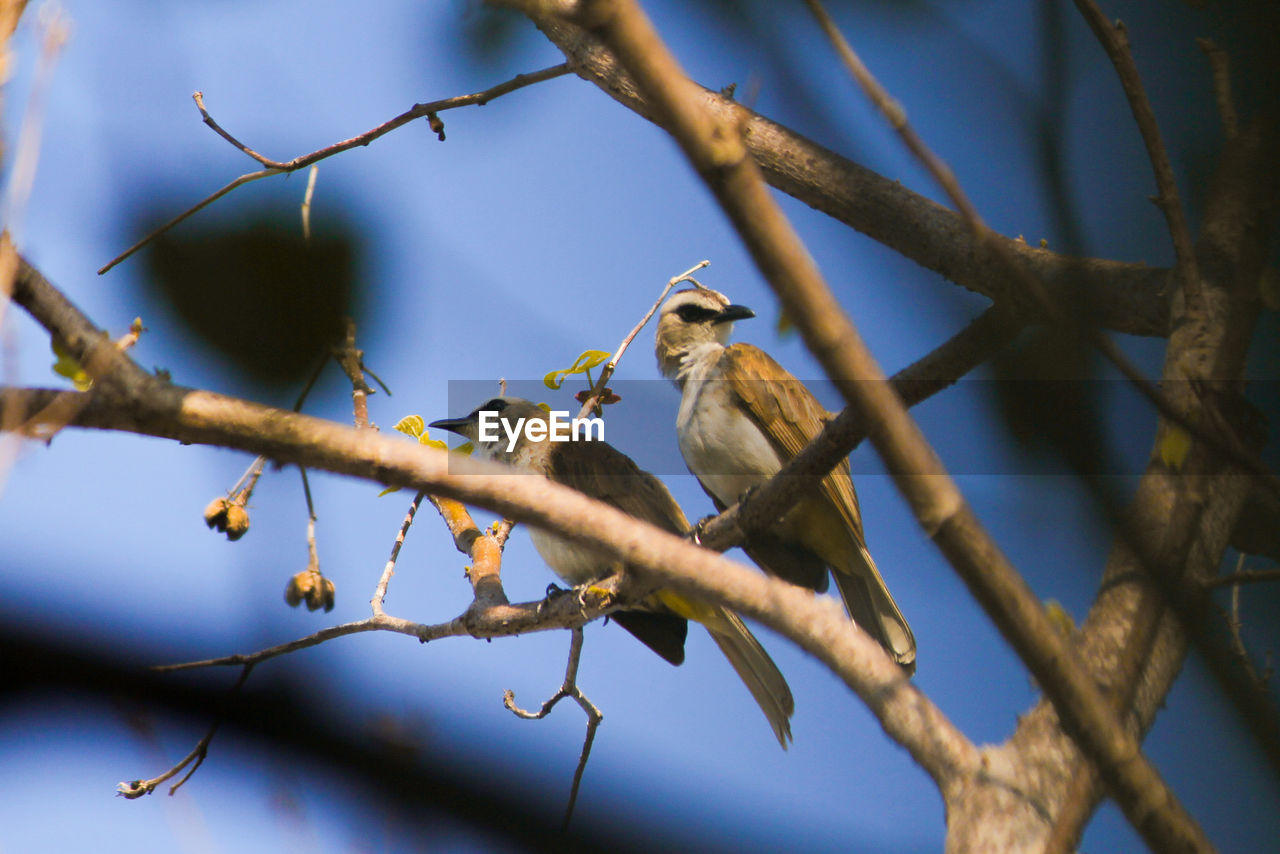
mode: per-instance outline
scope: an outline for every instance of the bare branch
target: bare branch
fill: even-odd
[[[137,780],[118,783],[117,792],[120,796],[133,800],[152,793],[156,787],[189,766],[186,774],[176,783],[169,788],[170,797],[188,780],[202,764],[207,755],[208,748],[222,721],[219,716],[189,754],[182,760],[163,774],[148,780]],[[253,664],[245,664],[239,677],[228,693],[232,696],[238,693],[253,669]]]
[[[742,127],[746,146],[771,185],[960,285],[1012,308],[1029,323],[1043,317],[1042,307],[991,253],[981,251],[972,233],[958,214],[851,161],[719,93],[682,78],[685,95],[722,123]],[[1166,336],[1169,330],[1170,271],[1138,264],[1067,256],[1031,246],[1020,240],[992,235],[1013,259],[1047,286],[1056,299],[1075,305],[1102,326],[1131,334]],[[574,72],[643,117],[669,130],[668,123],[609,49],[580,27],[549,15],[533,16],[539,28],[569,58]]]
[[[1114,66],[1147,150],[1154,173],[1158,194],[1154,200],[1164,215],[1176,253],[1178,270],[1190,310],[1203,310],[1201,285],[1192,237],[1180,200],[1175,177],[1161,137],[1158,125],[1130,50],[1127,30],[1122,21],[1109,22],[1093,0],[1075,0],[1075,4],[1098,39]]]
[[[100,275],[104,274],[158,237],[209,205],[241,186],[256,180],[281,173],[279,169],[264,169],[258,171],[241,175],[199,202],[150,232],[123,252],[112,259],[96,272]]]
[[[537,712],[526,711],[516,704],[514,694],[511,690],[504,691],[504,706],[518,717],[531,720],[542,719],[564,698],[571,696],[587,716],[587,723],[583,746],[574,775],[562,825],[567,828],[571,820],[582,779],[597,729],[603,719],[603,714],[589,699],[576,683],[584,637],[582,627],[571,629],[571,643],[564,681],[558,691],[542,705]]]
[[[1266,583],[1280,581],[1280,570],[1240,570],[1228,575],[1215,577],[1206,581],[1205,586],[1211,588],[1227,586],[1236,587],[1243,584]]]
[[[803,451],[791,460],[771,479],[717,516],[698,526],[698,542],[705,547],[723,551],[743,542],[747,531],[761,530],[791,507],[843,458],[849,455],[866,436],[858,411],[848,405]],[[1010,316],[1012,312],[994,305],[950,339],[925,356],[895,374],[889,381],[905,406],[911,407],[953,384],[1004,347],[1016,336],[1022,325]]]
[[[669,293],[677,284],[686,281],[692,281],[692,274],[710,265],[710,260],[703,260],[693,267],[669,280],[660,295],[646,314],[624,338],[602,370],[600,376],[586,397],[579,414],[580,419],[587,417],[597,405],[600,397],[607,385],[622,357],[634,339],[658,310]]]
[[[98,270],[101,275],[177,224],[243,184],[267,176],[292,172],[353,148],[367,145],[382,136],[418,118],[430,118],[440,111],[471,105],[483,105],[501,96],[533,84],[567,74],[570,69],[566,63],[527,74],[522,74],[481,92],[416,105],[399,115],[361,134],[287,161],[272,160],[248,148],[219,126],[208,113],[203,104],[203,93],[197,92],[193,96],[205,122],[231,144],[263,165],[264,169],[241,176],[149,234]],[[443,140],[443,129],[437,131]],[[433,131],[439,121],[433,122]]]
[[[367,396],[375,392],[364,379],[363,351],[356,347],[356,324],[352,318],[346,318],[346,328],[344,337],[341,343],[333,348],[333,356],[351,383],[355,426],[359,429],[378,429],[369,421]]]
[[[1239,124],[1232,91],[1229,54],[1209,38],[1197,38],[1197,44],[1206,55],[1209,61],[1214,85],[1215,97],[1226,138],[1231,141],[1239,135]]]
[[[419,491],[415,496],[398,531],[391,550],[390,556],[383,570],[371,601],[372,612],[374,617],[385,616],[383,605],[400,550],[422,500],[425,496],[425,492]]]
[[[311,238],[311,208],[318,175],[318,164],[312,164],[309,170],[308,179],[303,201],[300,206],[301,221],[304,240],[309,243]]]
[[[437,509],[449,530],[458,551],[471,558],[472,564],[467,571],[467,576],[472,586],[474,597],[473,608],[507,604],[508,600],[501,584],[501,559],[506,537],[511,527],[506,527],[501,540],[498,539],[499,526],[487,534],[478,529],[465,506],[458,500],[428,494],[428,499]]]
[[[578,22],[612,49],[718,200],[813,353],[845,397],[865,417],[868,434],[920,522],[1039,681],[1071,735],[1099,765],[1130,821],[1151,845],[1207,850],[1212,847],[1142,752],[1138,742],[1120,726],[1105,697],[1055,633],[1039,601],[981,525],[902,404],[889,389],[876,362],[824,282],[814,262],[769,193],[734,124],[720,122],[689,95],[683,73],[643,12],[631,1],[583,2]]]

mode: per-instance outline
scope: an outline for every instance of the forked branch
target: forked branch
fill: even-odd
[[[202,92],[195,92],[193,97],[204,121],[221,137],[262,165],[263,169],[240,176],[150,233],[99,269],[98,274],[104,274],[161,235],[205,207],[243,185],[262,178],[292,172],[353,148],[367,145],[382,136],[419,118],[427,118],[440,139],[444,139],[443,125],[435,114],[443,111],[471,105],[482,105],[510,92],[569,73],[569,64],[563,63],[533,73],[517,75],[512,79],[479,92],[415,105],[397,116],[361,134],[286,161],[280,161],[265,157],[242,143],[219,125],[205,109]]]

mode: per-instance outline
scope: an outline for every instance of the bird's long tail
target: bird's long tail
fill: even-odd
[[[785,678],[763,647],[735,612],[721,606],[714,606],[662,589],[654,595],[666,608],[683,617],[703,625],[720,648],[748,689],[765,715],[784,750],[791,739],[789,720],[794,711],[794,699]]]
[[[846,609],[856,624],[874,637],[909,675],[914,673],[916,661],[916,642],[909,625],[896,604],[867,549],[863,546],[858,551],[852,571],[832,573],[840,590]]]
[[[767,718],[781,746],[786,749],[791,738],[790,718],[794,710],[794,700],[786,680],[764,648],[734,612],[722,609],[723,620],[717,620],[715,626],[707,625],[708,631],[746,686]]]

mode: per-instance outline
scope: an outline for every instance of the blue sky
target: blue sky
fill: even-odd
[[[422,121],[321,164],[312,217],[353,224],[361,237],[361,347],[396,395],[372,398],[371,417],[385,429],[409,412],[431,419],[462,414],[448,393],[450,380],[536,379],[590,348],[612,350],[673,275],[708,257],[701,281],[758,310],[735,336],[766,348],[801,379],[821,377],[799,340],[775,335],[776,303],[722,216],[669,139],[585,82],[565,76],[477,107],[442,114],[449,139],[440,144]],[[141,258],[98,278],[93,271],[135,239],[138,211],[174,213],[255,165],[203,126],[189,96],[199,88],[217,121],[252,147],[283,160],[360,132],[419,102],[478,90],[562,59],[537,33],[526,33],[489,61],[470,54],[462,34],[476,14],[467,3],[64,3],[73,31],[48,84],[38,180],[15,229],[23,252],[99,323],[118,333],[140,314],[149,329],[135,354],[144,366],[166,366],[178,383],[289,404],[295,392],[264,392],[236,375],[143,289]],[[296,471],[268,473],[253,498],[251,533],[234,545],[206,531],[199,514],[250,462],[243,455],[130,436],[64,433],[50,447],[24,446],[0,493],[0,611],[6,620],[163,661],[245,652],[362,616],[409,498],[345,479],[313,475],[322,568],[338,585],[338,608],[329,616],[287,609],[280,596],[287,578],[306,566],[305,512]],[[931,783],[842,684],[780,637],[759,632],[796,693],[795,744],[785,754],[705,633],[691,630],[687,664],[672,669],[615,626],[589,627],[580,682],[605,713],[578,806],[583,816],[615,815],[738,850],[938,850],[944,835],[942,804]],[[1046,108],[1038,3],[934,3],[852,5],[839,16],[847,34],[998,231],[1106,257],[1164,265],[1172,259],[1138,138],[1109,66],[1072,10],[1061,9],[1064,97]],[[447,831],[425,843],[343,785],[224,733],[179,797],[114,798],[116,781],[157,774],[192,748],[204,724],[155,716],[155,739],[141,738],[111,705],[42,696],[0,711],[0,850],[387,850],[471,848],[493,842]],[[509,774],[551,812],[564,803],[584,724],[570,707],[537,724],[516,720],[500,706],[504,688],[532,706],[559,686],[568,637],[547,634],[484,643],[453,639],[423,647],[404,637],[349,637],[260,668],[254,680],[293,675],[357,732],[391,719],[442,755],[472,757],[483,775]],[[798,4],[777,4],[738,30],[710,7],[656,1],[646,7],[691,76],[714,89],[735,81],[761,112],[928,196],[939,195],[852,87]],[[1002,742],[1037,696],[1030,679],[934,550],[865,446],[853,455],[869,544],[920,642],[918,684],[976,743]],[[959,483],[1037,593],[1084,617],[1109,543],[1082,489],[1068,477],[1024,475],[978,391],[943,394],[915,411],[945,459],[982,459]],[[1276,784],[1193,658],[1148,741],[1149,753],[1223,851],[1280,836]],[[983,301],[791,199],[780,200],[886,371],[910,364],[982,310]],[[1118,3],[1152,83],[1153,102],[1184,180],[1213,139],[1196,13],[1176,3],[1151,16],[1140,3]],[[462,562],[435,516],[425,511],[410,534],[387,603],[390,613],[425,622],[451,618],[468,602]],[[676,396],[658,377],[647,329],[621,365],[618,380],[646,384],[653,406],[614,409],[632,436],[673,434]],[[51,385],[49,342],[27,318],[8,318],[7,380]],[[232,224],[250,208],[296,209],[305,175],[253,183],[199,216]],[[1028,119],[1052,107],[1076,232],[1056,215]],[[519,529],[508,547],[503,580],[513,600],[537,599],[552,579]],[[5,90],[5,133],[11,150],[38,51],[29,20],[16,39],[18,74]],[[1084,840],[1087,850],[1130,850],[1140,844],[1113,807],[1103,806]],[[1136,467],[1145,456],[1152,419],[1140,410],[1109,426]],[[349,421],[349,397],[335,370],[313,394],[309,412]],[[662,474],[691,518],[712,510],[692,477]],[[1148,373],[1159,372],[1160,342],[1124,342]]]

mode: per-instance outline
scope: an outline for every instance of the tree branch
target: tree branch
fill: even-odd
[[[741,127],[746,147],[771,185],[967,289],[982,294],[1017,311],[1027,323],[1043,318],[1042,308],[1031,294],[1023,293],[999,262],[978,249],[977,242],[958,214],[754,112],[725,96],[681,77],[677,84],[686,98],[696,102],[719,123]],[[1131,263],[1069,256],[1030,246],[1019,240],[992,236],[1018,264],[1044,283],[1055,300],[1074,306],[1080,314],[1107,328],[1132,334],[1167,336],[1170,322],[1171,270]],[[580,27],[549,15],[531,15],[539,29],[567,56],[573,72],[645,118],[670,130],[659,109],[642,93],[611,51]],[[522,5],[504,0],[504,5]]]
[[[602,40],[632,76],[657,115],[715,195],[812,352],[845,397],[865,417],[868,434],[916,516],[1039,681],[1071,735],[1100,766],[1120,806],[1142,836],[1155,848],[1210,851],[1212,846],[1141,751],[1138,742],[1120,726],[1105,697],[1056,634],[1038,600],[980,524],[949,476],[932,476],[946,471],[885,380],[884,376],[819,273],[814,262],[778,208],[746,150],[737,125],[716,120],[689,91],[686,78],[643,12],[632,1],[582,2],[575,22]]]
[[[284,174],[304,168],[334,155],[357,147],[366,146],[378,138],[416,119],[425,117],[432,121],[432,129],[444,140],[443,124],[435,114],[450,109],[472,105],[483,105],[496,98],[524,87],[569,73],[568,63],[564,63],[535,72],[522,74],[480,92],[415,105],[399,115],[361,134],[287,161],[272,160],[250,149],[218,125],[205,109],[201,92],[194,93],[193,97],[205,123],[227,141],[266,168],[241,176],[152,232],[96,271],[102,275],[129,257],[151,241],[187,218],[243,184],[271,175]]]
[[[1093,0],[1075,0],[1076,6],[1096,36],[1113,64],[1146,147],[1154,173],[1158,194],[1154,200],[1164,215],[1173,243],[1177,260],[1177,267],[1188,304],[1200,310],[1201,286],[1192,238],[1182,207],[1176,182],[1154,113],[1148,100],[1130,50],[1127,30],[1121,21],[1109,22]]]
[[[792,507],[807,492],[815,490],[819,481],[842,459],[848,456],[866,436],[857,409],[848,405],[840,414],[827,423],[822,432],[765,484],[750,492],[720,514],[698,526],[699,544],[722,552],[745,541],[747,532],[762,530]],[[906,407],[911,407],[950,386],[1005,347],[1023,327],[1006,308],[991,306],[952,338],[890,378],[889,382]]]
[[[511,475],[505,467],[453,455],[401,439],[202,391],[173,386],[143,372],[116,350],[128,367],[127,380],[98,384],[89,392],[72,394],[82,403],[72,425],[125,431],[263,454],[281,463],[294,463],[476,504],[589,545],[644,574],[642,581],[725,605],[782,633],[830,667],[867,705],[886,729],[947,792],[978,769],[977,750],[924,695],[914,687],[871,637],[852,626],[837,603],[760,574],[548,480]],[[586,600],[587,616],[581,614],[582,601],[577,596],[550,600],[555,618],[548,618],[546,602],[476,608],[445,624],[426,626],[386,616],[334,627],[269,652],[271,656],[311,646],[338,635],[387,629],[426,640],[463,634],[492,637],[552,627],[573,627],[602,614],[613,604]],[[15,286],[15,300],[53,332],[89,348],[100,338],[93,324],[28,264]],[[0,404],[34,412],[62,391],[0,387]],[[247,656],[211,660],[220,664],[244,664]],[[574,609],[562,617],[556,608]]]

